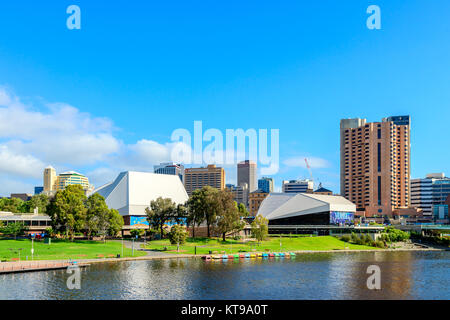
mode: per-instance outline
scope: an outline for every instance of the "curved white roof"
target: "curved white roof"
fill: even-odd
[[[302,193],[295,194],[287,193],[270,193],[263,201],[259,209],[258,214],[270,220],[290,217],[317,213],[329,211],[354,212],[356,211],[356,205],[341,196],[335,196],[314,194]]]
[[[185,203],[188,199],[186,191],[178,175],[157,174],[145,172],[128,171],[120,173],[114,181],[100,187],[93,192],[104,196],[107,205],[111,208],[117,209],[121,215],[145,215],[145,209],[149,206],[151,201],[157,199],[158,197],[169,198],[177,204]]]

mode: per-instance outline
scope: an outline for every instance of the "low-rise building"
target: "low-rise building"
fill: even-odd
[[[254,218],[257,214],[261,204],[265,198],[270,194],[259,189],[255,191],[254,191],[249,194],[249,215]]]
[[[287,181],[287,180],[282,181],[282,192],[285,193],[313,193],[314,184],[313,181],[307,179],[305,180],[291,180]]]

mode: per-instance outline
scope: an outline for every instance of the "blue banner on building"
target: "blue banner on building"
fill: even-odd
[[[345,224],[353,224],[354,220],[354,213],[350,212],[343,212],[335,211],[331,211],[330,214],[330,224],[334,224],[338,225]]]
[[[130,219],[130,225],[146,225],[148,226],[149,224],[147,220],[146,216],[131,216]]]

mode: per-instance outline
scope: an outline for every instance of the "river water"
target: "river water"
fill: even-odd
[[[68,289],[66,284],[69,274],[64,270],[16,274],[0,275],[0,299],[450,299],[450,252],[354,252],[350,253],[316,253],[298,254],[294,259],[258,259],[230,261],[205,261],[198,259],[180,259],[137,261],[95,264],[81,271],[81,289]],[[381,271],[381,290],[368,290],[367,285],[367,269],[368,265],[378,265]]]

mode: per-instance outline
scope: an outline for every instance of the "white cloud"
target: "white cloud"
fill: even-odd
[[[4,140],[12,151],[22,154],[31,154],[42,161],[50,164],[68,163],[76,165],[92,164],[105,158],[119,150],[120,143],[112,134],[113,127],[110,120],[103,118],[96,118],[87,113],[81,112],[77,109],[67,104],[61,103],[48,104],[46,112],[42,111],[37,111],[32,107],[21,103],[19,98],[11,95],[4,88],[0,88],[0,139]]]
[[[8,147],[4,145],[0,145],[0,172],[9,174],[18,175],[22,177],[32,177],[37,178],[41,176],[42,171],[44,167],[44,163],[38,159],[30,155],[26,154],[23,155],[15,153],[8,148]]]
[[[307,168],[306,165],[305,158],[307,159],[308,163],[311,168],[326,168],[330,167],[330,163],[326,160],[321,158],[315,157],[294,157],[286,159],[282,162],[285,166],[292,167],[296,167]]]

